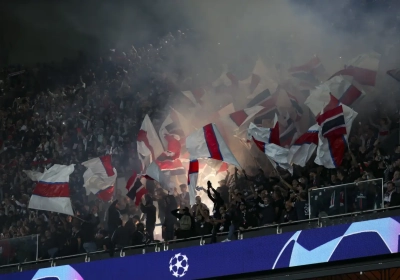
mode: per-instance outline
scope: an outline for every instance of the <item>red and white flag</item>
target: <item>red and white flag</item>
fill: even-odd
[[[137,138],[137,148],[138,156],[142,163],[142,172],[144,172],[147,166],[153,161],[160,155],[162,154],[164,150],[162,144],[152,123],[148,115],[146,115],[143,121],[139,132]]]
[[[365,93],[363,90],[360,90],[349,81],[340,76],[335,76],[329,80],[319,86],[314,90],[311,91],[310,95],[305,102],[315,116],[319,115],[321,111],[325,106],[331,102],[331,95],[332,95],[343,104],[349,106],[353,107],[364,97]]]
[[[111,161],[111,155],[105,155],[105,156],[94,158],[89,160],[82,163],[87,169],[83,175],[84,182],[84,186],[86,189],[87,196],[91,193],[96,195],[103,190],[105,190],[111,187],[114,187],[117,176],[117,172],[115,168],[113,168]]]
[[[69,179],[70,174],[72,174],[74,170],[74,164],[68,166],[55,164],[51,168],[47,170],[40,176],[35,176],[37,183],[33,191],[28,207],[32,209],[43,210],[65,214],[73,216],[74,215],[70,198]]]
[[[308,83],[316,85],[320,83],[320,81],[327,77],[326,76],[326,71],[320,60],[318,56],[314,56],[311,60],[306,63],[305,64],[289,68],[288,71],[291,76],[300,80],[308,82]]]
[[[190,161],[188,175],[188,188],[190,200],[190,204],[193,205],[195,204],[196,190],[197,183],[198,179],[199,171],[199,161],[196,159]]]
[[[226,162],[240,168],[240,166],[237,160],[223,139],[218,129],[215,124],[209,124],[200,129],[199,129],[189,135],[186,140],[186,145],[187,149],[190,154],[190,159],[210,158]]]
[[[127,194],[126,194],[135,204],[137,206],[139,205],[142,198],[146,193],[147,195],[147,190],[141,181],[141,175],[134,172],[134,173],[129,179],[126,184]]]
[[[332,94],[330,103],[326,105],[324,109],[318,117],[316,121],[320,124],[318,137],[319,139],[316,158],[314,162],[319,165],[322,165],[327,168],[336,168],[340,166],[342,162],[347,144],[348,135],[350,134],[352,123],[357,116],[357,113],[346,105],[340,103]]]
[[[381,55],[377,53],[368,53],[362,54],[357,56],[347,63],[343,69],[335,73],[332,77],[338,76],[342,76],[363,86],[369,86],[374,87],[376,83],[376,79],[380,61]]]
[[[181,144],[184,144],[186,136],[191,132],[191,127],[189,123],[181,113],[172,108],[171,107],[169,113],[164,121],[161,125],[159,132],[159,137],[161,140],[163,147],[168,150],[168,142],[165,138],[166,135],[174,135],[179,136]]]
[[[191,91],[182,91],[182,93],[186,98],[192,102],[194,106],[199,107],[201,107],[203,104],[203,96],[207,93],[206,89],[202,88],[198,88]]]
[[[293,144],[289,149],[289,153],[288,160],[290,164],[295,164],[304,167],[309,160],[313,154],[318,145],[318,141],[319,125],[315,124],[309,128],[307,132],[301,135]]]

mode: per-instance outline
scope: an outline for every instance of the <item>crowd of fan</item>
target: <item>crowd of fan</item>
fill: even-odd
[[[400,205],[400,200],[396,190],[396,184],[400,184],[400,146],[386,153],[381,149],[394,126],[385,115],[378,125],[355,125],[344,162],[338,170],[328,170],[311,164],[305,168],[295,167],[294,176],[284,170],[274,170],[268,177],[263,170],[248,170],[252,176],[248,176],[244,170],[233,170],[216,187],[205,181],[207,188],[199,188],[196,204],[190,207],[187,185],[179,185],[180,190],[173,194],[168,193],[151,181],[147,185],[148,192],[138,208],[126,197],[117,192],[115,201],[110,205],[97,199],[89,200],[83,187],[83,173],[86,169],[78,164],[90,158],[109,153],[113,153],[113,164],[122,176],[139,169],[135,148],[137,131],[145,114],[149,114],[152,119],[160,119],[162,115],[161,109],[168,101],[174,90],[162,74],[166,53],[169,60],[185,39],[187,34],[178,31],[174,38],[171,34],[156,47],[150,46],[122,52],[112,50],[108,56],[97,60],[88,59],[81,55],[77,61],[65,61],[61,64],[39,65],[31,69],[14,66],[3,70],[0,85],[3,100],[0,115],[1,148],[0,159],[0,221],[1,237],[0,244],[1,264],[77,254],[85,252],[144,244],[153,241],[157,217],[161,220],[163,240],[171,240],[211,234],[210,243],[216,242],[218,233],[227,232],[226,242],[234,239],[236,230],[242,231],[261,226],[307,219],[325,213],[332,214]],[[34,185],[21,170],[36,170],[41,172],[54,163],[63,164],[76,164],[75,172],[70,176],[71,197],[76,217],[28,209],[27,205]],[[312,200],[310,211],[308,199],[313,190],[322,187],[364,181],[373,178],[384,178],[387,188],[382,198],[381,184],[367,183],[357,183],[345,188],[335,188]],[[204,190],[214,205],[210,210],[201,200],[200,195]],[[185,80],[178,66],[177,74],[180,80]],[[39,249],[36,257],[36,237]],[[154,205],[157,200],[158,212]]]

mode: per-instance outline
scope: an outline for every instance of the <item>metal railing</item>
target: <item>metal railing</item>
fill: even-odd
[[[383,194],[384,185],[382,177],[380,178],[345,184],[318,188],[310,191],[309,194],[309,219],[325,216],[334,216],[357,212],[363,212],[369,210],[384,209]]]
[[[39,235],[32,235],[28,236],[20,237],[8,239],[0,239],[0,266],[6,265],[14,263],[21,263],[29,261],[35,261],[38,257],[38,241]]]
[[[307,220],[298,221],[258,227],[236,233],[238,240],[249,238],[295,231],[300,230],[329,226],[333,225],[360,221],[400,215],[400,206],[385,208],[368,210],[342,214],[326,217],[315,218]],[[20,261],[22,262],[0,266],[0,274],[22,271],[47,267],[74,263],[78,263],[110,258],[110,252],[104,251],[98,251],[96,252],[79,254],[40,260]],[[165,251],[194,246],[201,246],[206,244],[205,240],[208,240],[213,235],[198,236],[184,239],[179,239],[166,242],[156,242],[144,245],[130,246],[115,251],[114,257],[123,257],[138,254],[144,254]],[[228,234],[226,233],[218,233],[219,242]]]

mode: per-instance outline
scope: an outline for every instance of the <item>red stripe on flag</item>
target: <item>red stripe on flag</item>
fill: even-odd
[[[275,127],[271,128],[269,143],[278,145],[279,147],[280,145],[280,137],[279,126],[279,122],[276,122]]]
[[[46,197],[70,197],[69,184],[68,182],[60,183],[59,183],[38,182],[35,187],[32,193],[39,196]]]
[[[252,74],[251,79],[251,80],[249,91],[251,95],[257,87],[261,80],[260,76],[255,74]]]
[[[189,175],[194,173],[198,173],[199,171],[199,164],[198,160],[192,160],[194,161],[190,161],[189,166]]]
[[[222,163],[218,171],[217,170],[217,174],[220,173],[224,172],[228,170],[229,166],[226,162],[222,162]]]
[[[135,197],[135,205],[138,206],[139,206],[140,203],[143,196],[148,193],[146,187],[142,185],[137,191]]]
[[[342,106],[337,106],[337,107],[325,112],[316,118],[317,122],[320,125],[326,121],[326,120],[343,114],[343,110]]]
[[[340,102],[348,106],[350,106],[362,96],[362,92],[355,87],[356,86],[351,85],[344,93],[340,99]]]
[[[135,182],[137,177],[137,173],[134,171],[132,176],[131,176],[127,182],[126,187],[127,191],[129,191],[131,189]]]
[[[263,142],[255,139],[253,136],[252,138],[257,147],[264,153],[265,153],[265,144],[267,144]]]
[[[100,158],[100,159],[102,163],[103,167],[104,167],[106,172],[109,177],[113,176],[115,174],[112,166],[111,159],[111,155],[106,155],[101,157]]]
[[[209,124],[203,127],[204,135],[209,152],[211,156],[211,158],[218,160],[223,160],[223,158],[219,148],[219,144],[215,134],[214,129],[212,124]]]
[[[329,146],[330,151],[333,163],[334,163],[335,167],[339,167],[342,163],[344,155],[345,150],[347,145],[344,139],[344,137],[331,137],[333,138],[328,138]]]
[[[318,145],[318,131],[314,132],[307,132],[302,135],[295,141],[294,145],[312,144],[311,143]]]
[[[247,118],[248,117],[247,113],[243,110],[239,110],[241,111],[237,111],[229,115],[230,118],[239,128]]]
[[[103,201],[105,202],[109,202],[112,198],[114,194],[114,186],[113,186],[108,187],[108,188],[97,193],[97,197]]]

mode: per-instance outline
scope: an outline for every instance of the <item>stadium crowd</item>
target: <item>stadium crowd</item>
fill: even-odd
[[[2,70],[0,77],[0,88],[3,100],[0,115],[1,146],[0,161],[0,248],[0,264],[15,263],[31,260],[62,256],[148,243],[152,241],[157,218],[161,220],[163,240],[170,240],[212,234],[210,242],[216,242],[218,232],[229,232],[225,241],[234,240],[237,229],[242,231],[259,226],[302,220],[317,216],[324,212],[331,214],[379,208],[400,205],[400,199],[396,189],[400,183],[400,146],[396,146],[394,150],[382,149],[382,144],[396,126],[397,115],[379,115],[385,110],[377,110],[373,118],[379,120],[379,124],[355,125],[343,165],[336,170],[328,170],[311,162],[306,168],[295,167],[294,176],[284,170],[273,170],[269,175],[263,170],[232,170],[215,186],[206,181],[201,182],[195,205],[190,206],[187,185],[176,186],[179,191],[173,194],[167,193],[156,183],[148,181],[147,188],[148,192],[138,208],[118,191],[112,204],[96,199],[89,200],[83,187],[83,173],[85,169],[80,163],[90,158],[112,153],[113,164],[121,175],[129,177],[132,171],[140,169],[136,148],[136,136],[146,113],[153,119],[162,119],[162,109],[176,90],[163,75],[163,62],[179,52],[179,47],[186,39],[187,34],[179,31],[175,35],[170,34],[156,46],[149,45],[138,49],[134,47],[125,52],[111,50],[109,54],[95,61],[82,55],[75,61],[65,60],[61,65],[45,64],[28,69],[21,66],[13,66]],[[30,196],[35,185],[21,170],[34,170],[42,172],[53,164],[74,164],[76,167],[69,184],[76,217],[41,211],[36,211],[27,208]],[[334,189],[319,199],[313,197],[311,214],[308,199],[313,189],[368,180],[382,177],[387,186],[382,199],[381,184],[361,183],[349,186],[344,194],[343,189]],[[30,242],[16,241],[31,235],[39,235],[38,254],[29,248],[35,247],[36,237]],[[200,196],[204,191],[213,203],[211,210],[202,202]],[[176,74],[180,82],[188,83],[177,65]],[[157,201],[158,209],[154,206],[153,201]]]

